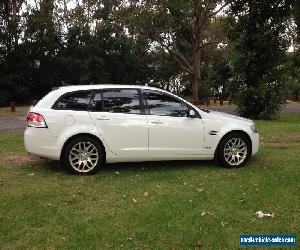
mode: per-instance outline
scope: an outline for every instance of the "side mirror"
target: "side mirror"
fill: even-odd
[[[196,116],[196,114],[194,110],[190,109],[188,112],[188,117],[193,118],[197,117]]]

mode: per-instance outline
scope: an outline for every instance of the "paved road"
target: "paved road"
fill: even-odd
[[[7,131],[24,130],[26,127],[26,117],[22,116],[20,117],[0,117],[0,131]]]
[[[282,106],[281,113],[284,114],[299,114],[300,116],[300,103],[290,103],[283,107]],[[232,105],[230,106],[224,106],[220,108],[209,108],[209,109],[223,112],[231,114],[237,114],[236,110],[236,106]]]
[[[16,131],[24,130],[26,127],[26,118],[25,116],[22,116],[18,117],[0,117],[0,131]],[[300,104],[297,104],[291,103],[282,108],[282,109],[281,113],[288,114],[299,114],[300,116]],[[210,108],[214,110],[215,110],[232,114],[236,114],[236,110],[235,106],[223,106],[225,107],[217,108]]]

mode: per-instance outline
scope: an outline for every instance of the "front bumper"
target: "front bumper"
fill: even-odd
[[[253,131],[250,135],[250,136],[252,143],[252,155],[254,155],[258,152],[259,148],[259,133],[254,133]]]

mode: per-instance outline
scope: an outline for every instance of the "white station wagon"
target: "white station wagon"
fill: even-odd
[[[251,156],[258,152],[259,144],[259,135],[253,121],[240,117],[198,108],[185,100],[170,93],[156,88],[130,85],[87,85],[83,86],[71,86],[61,87],[51,92],[31,108],[27,116],[27,128],[24,136],[26,150],[31,154],[59,161],[71,172],[77,174],[92,174],[99,170],[105,163],[122,162],[174,160],[215,160],[227,167],[242,167]]]

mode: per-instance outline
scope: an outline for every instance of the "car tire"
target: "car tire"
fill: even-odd
[[[105,151],[103,145],[98,142],[98,140],[90,136],[77,136],[68,143],[64,151],[63,155],[62,162],[67,171],[73,174],[82,175],[89,175],[94,174],[100,170],[105,163]]]
[[[222,138],[222,139],[219,145],[218,150],[218,160],[220,164],[228,168],[236,168],[243,167],[249,159],[252,153],[251,152],[251,142],[248,137],[241,133],[231,133]]]

